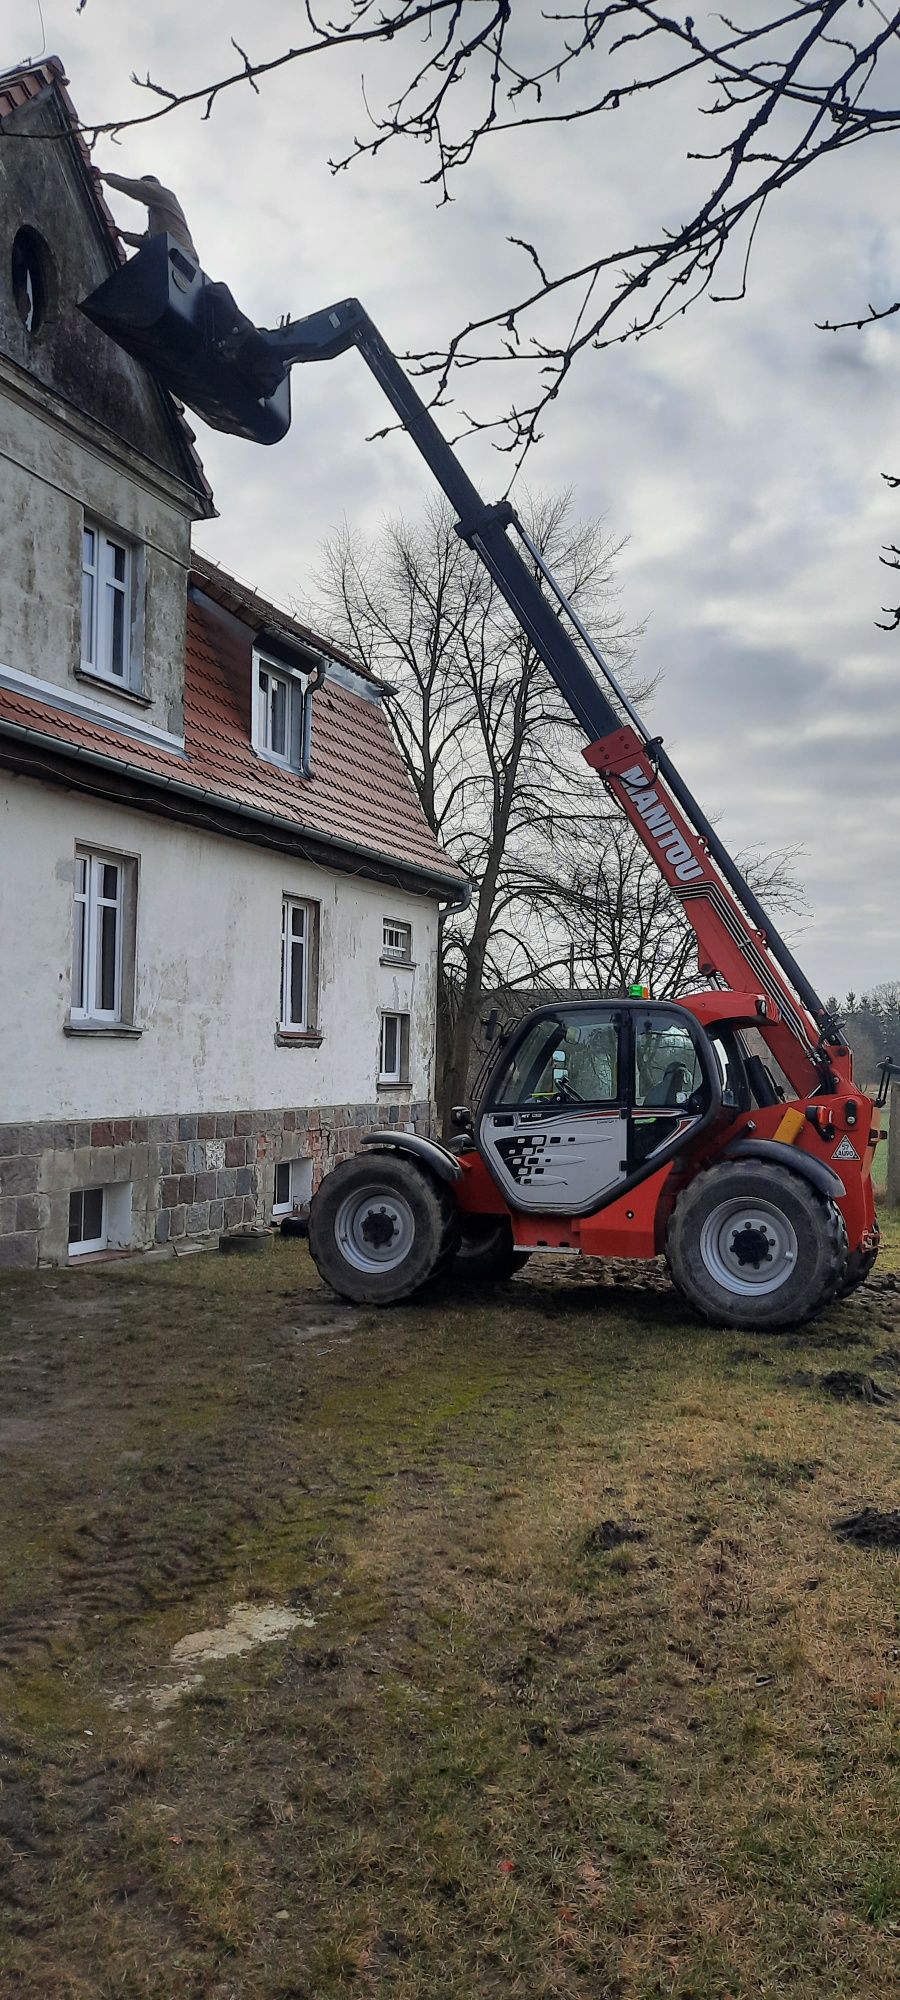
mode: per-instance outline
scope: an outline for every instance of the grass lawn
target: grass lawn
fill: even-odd
[[[900,1557],[841,1542],[833,1523],[862,1507],[900,1504],[900,1232],[895,1215],[874,1283],[801,1335],[747,1339],[690,1321],[663,1279],[591,1283],[549,1259],[494,1294],[443,1298],[381,1315],[343,1308],[321,1289],[303,1246],[280,1242],[258,1259],[203,1257],[5,1278],[0,1293],[0,1995],[3,2000],[388,2000],[833,2000],[867,2000],[896,1990],[900,1920]],[[235,1604],[293,1611],[294,1629],[230,1657],[185,1664],[185,1635],[223,1626]],[[841,1368],[878,1379],[898,1402],[836,1401],[821,1378]]]

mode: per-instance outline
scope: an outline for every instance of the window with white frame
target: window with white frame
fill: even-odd
[[[68,1253],[71,1257],[109,1250],[123,1250],[130,1247],[132,1240],[132,1187],[129,1182],[72,1191],[69,1198]]]
[[[409,1047],[409,1014],[386,1012],[381,1015],[379,1066],[379,1083],[400,1083],[406,1080],[408,1069]]]
[[[285,895],[282,902],[281,1002],[280,1028],[285,1033],[310,1033],[315,1025],[316,973],[318,914],[317,904]]]
[[[134,963],[134,914],[136,863],[129,858],[77,848],[75,859],[74,918],[71,1008],[72,1021],[120,1022],[129,1018],[133,1007]]]
[[[411,959],[411,924],[385,918],[383,922],[382,958],[391,962],[409,963]]]
[[[282,1215],[304,1206],[310,1201],[312,1193],[312,1161],[307,1158],[299,1158],[288,1161],[282,1161],[276,1165],[272,1215]]]
[[[300,773],[307,772],[309,752],[309,711],[305,676],[254,652],[254,698],[252,728],[253,747],[267,760]]]
[[[128,542],[111,534],[90,519],[85,519],[83,533],[81,667],[115,683],[129,687],[133,681],[132,622],[133,549]]]
[[[69,1256],[84,1254],[104,1249],[106,1245],[105,1190],[101,1187],[73,1191],[69,1198],[68,1248]]]

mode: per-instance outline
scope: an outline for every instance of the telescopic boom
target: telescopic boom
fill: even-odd
[[[679,901],[698,938],[702,976],[740,993],[760,992],[769,1044],[798,1093],[835,1087],[835,1070],[846,1064],[846,1044],[819,997],[657,737],[652,737],[508,501],[486,505],[394,355],[359,302],[352,298],[274,330],[257,330],[239,312],[225,287],[213,285],[165,238],[156,238],[82,304],[87,315],[155,372],[165,385],[216,427],[265,442],[277,441],[290,425],[289,370],[294,364],[332,359],[352,347],[360,353],[457,514],[457,531],[484,563],[589,740],[584,755],[622,807]],[[568,620],[615,699],[611,700],[562,620]],[[557,600],[557,612],[537,579],[540,575]],[[511,536],[517,536],[528,556],[521,555]]]

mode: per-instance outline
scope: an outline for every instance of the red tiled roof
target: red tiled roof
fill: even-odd
[[[307,829],[462,882],[462,873],[442,850],[422,814],[380,702],[361,690],[358,695],[329,676],[312,697],[311,776],[304,778],[261,760],[250,745],[253,628],[223,619],[196,597],[189,605],[185,732],[187,751],[218,798],[274,813]]]
[[[191,556],[192,578],[206,594],[225,609],[234,613],[257,630],[283,634],[286,639],[294,639],[318,652],[347,665],[357,674],[377,686],[382,685],[363,663],[289,613],[265,599],[253,588],[228,573],[208,557],[193,548]]]
[[[80,126],[77,111],[69,94],[64,66],[59,57],[51,55],[38,63],[20,65],[0,75],[0,133],[5,119],[51,90],[58,100],[64,123],[82,168],[89,197],[102,221],[114,261],[121,265],[127,257],[117,224],[107,203]],[[157,384],[158,393],[164,401],[190,466],[194,485],[207,502],[207,514],[215,513],[212,491],[196,449],[196,436],[184,415],[183,404]]]
[[[64,711],[26,693],[0,689],[0,738],[6,725],[30,730],[63,753],[102,756],[135,776],[214,800],[220,806],[267,818],[380,861],[395,862],[450,888],[466,879],[454,862],[443,852],[421,812],[381,704],[368,688],[356,693],[330,676],[312,696],[312,774],[306,778],[264,761],[251,748],[252,652],[256,627],[241,623],[199,596],[189,600],[185,692],[185,756],[85,716]]]

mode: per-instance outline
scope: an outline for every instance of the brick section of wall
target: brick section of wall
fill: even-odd
[[[141,1250],[271,1219],[276,1164],[298,1157],[313,1160],[313,1188],[336,1162],[356,1151],[367,1128],[396,1125],[427,1133],[432,1129],[432,1107],[421,1102],[202,1113],[177,1113],[146,1117],[0,1125],[0,1268],[27,1268],[67,1261],[69,1196],[74,1189],[132,1184],[132,1250]]]

